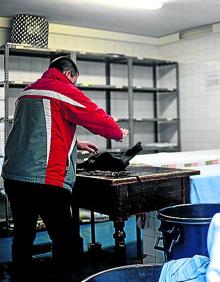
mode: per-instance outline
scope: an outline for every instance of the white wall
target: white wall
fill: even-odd
[[[220,33],[211,33],[208,35],[192,39],[187,39],[160,47],[160,53],[164,58],[174,60],[179,62],[180,102],[182,151],[220,148]]]

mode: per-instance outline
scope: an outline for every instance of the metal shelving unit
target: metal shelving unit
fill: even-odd
[[[175,62],[163,60],[158,60],[142,58],[130,57],[114,54],[106,54],[84,53],[60,50],[38,48],[11,43],[6,43],[4,46],[0,47],[0,54],[4,54],[4,81],[0,81],[0,87],[4,88],[4,104],[5,113],[4,118],[0,118],[5,124],[5,130],[4,135],[6,140],[10,130],[11,117],[9,119],[9,88],[24,88],[30,81],[9,81],[9,60],[10,56],[24,56],[49,58],[51,60],[58,56],[68,56],[74,59],[78,62],[87,62],[100,63],[104,64],[105,74],[105,84],[97,85],[92,83],[86,84],[79,84],[78,87],[83,91],[105,92],[106,110],[111,115],[111,102],[113,95],[117,95],[117,92],[122,92],[127,93],[128,113],[128,119],[118,117],[118,121],[127,123],[130,132],[129,137],[129,146],[134,146],[134,127],[137,122],[149,123],[153,123],[154,129],[154,135],[155,151],[158,151],[157,143],[162,143],[159,137],[161,125],[175,124],[177,132],[177,143],[174,147],[173,143],[168,149],[179,151],[181,147],[180,141],[179,118],[178,77],[178,64]],[[144,95],[153,95],[153,118],[134,118],[134,111],[133,98],[140,93]],[[160,118],[158,112],[158,98],[160,95],[167,96],[173,95],[176,99],[177,109],[176,117],[166,118]],[[165,66],[170,66],[176,69],[176,85],[172,88],[164,88],[158,86],[158,69]],[[152,87],[148,87],[139,85],[134,85],[134,79],[133,75],[135,66],[148,67],[152,68]],[[122,86],[112,85],[111,82],[111,66],[116,64],[127,66],[127,84]],[[112,145],[110,140],[107,140],[106,149],[111,149]]]
[[[106,105],[106,110],[110,115],[112,112],[112,100],[118,92],[125,95],[128,109],[128,118],[118,117],[118,122],[125,123],[130,132],[129,137],[129,146],[133,146],[135,141],[134,138],[134,132],[137,124],[149,125],[153,126],[153,141],[147,144],[143,144],[144,152],[148,153],[166,151],[179,151],[181,147],[179,123],[179,97],[178,64],[174,62],[159,60],[131,57],[122,55],[112,54],[104,54],[84,53],[60,50],[38,48],[11,43],[7,43],[0,47],[0,54],[4,56],[4,80],[0,82],[0,87],[4,89],[4,95],[1,99],[2,103],[4,100],[4,116],[0,117],[0,122],[4,123],[4,141],[6,141],[13,121],[11,116],[9,116],[9,93],[10,89],[22,89],[32,81],[17,81],[9,80],[9,61],[11,56],[16,56],[44,58],[48,58],[52,60],[58,56],[68,56],[77,62],[87,62],[104,64],[104,72],[105,80],[103,84],[79,84],[78,87],[83,91],[104,92]],[[152,118],[138,118],[134,116],[134,105],[133,100],[138,95],[144,95],[144,97],[152,97],[153,101],[153,114]],[[158,108],[159,98],[162,94],[165,98],[173,96],[176,100],[176,115],[173,117],[160,118]],[[176,83],[175,87],[159,87],[158,80],[158,69],[165,66],[170,66],[175,69]],[[152,86],[134,85],[134,70],[136,66],[152,68]],[[111,67],[115,65],[123,65],[126,69],[127,76],[125,85],[112,85],[112,71]],[[177,133],[177,144],[168,141],[162,142],[160,139],[161,126],[163,129],[167,126],[174,126]],[[111,140],[106,141],[106,151],[120,151],[128,149],[126,148],[113,148]],[[6,228],[9,234],[9,219],[7,218]],[[5,210],[9,209],[7,201]]]
[[[120,123],[121,122],[127,123],[130,132],[129,137],[129,146],[134,146],[134,128],[136,122],[153,123],[154,125],[154,139],[155,147],[151,146],[143,146],[146,148],[145,152],[147,153],[151,152],[168,151],[179,151],[181,148],[180,140],[179,117],[179,106],[178,83],[178,63],[170,61],[149,59],[132,57],[127,57],[123,55],[102,54],[82,53],[76,53],[76,60],[85,62],[102,63],[105,65],[105,72],[106,80],[105,78],[106,85],[94,85],[91,83],[87,85],[79,84],[79,88],[84,91],[101,91],[105,92],[106,110],[111,115],[111,103],[114,96],[119,92],[127,93],[128,111],[128,118],[122,118],[118,117],[116,120]],[[140,93],[147,95],[153,95],[153,117],[148,119],[144,118],[138,119],[134,117],[134,113],[133,98]],[[162,95],[165,97],[172,95],[176,98],[176,117],[160,118],[158,112],[158,97]],[[134,78],[133,74],[135,66],[152,67],[152,87],[138,86],[134,84]],[[176,81],[176,85],[171,88],[158,87],[158,68],[168,66],[175,68]],[[122,86],[112,85],[111,82],[111,66],[117,64],[127,66],[127,84]],[[177,134],[177,144],[170,143],[169,147],[166,141],[163,147],[159,137],[160,131],[160,127],[163,124],[168,126],[172,124],[176,126]],[[120,149],[113,149],[111,140],[107,141],[106,149],[111,150],[116,150],[120,151]],[[157,146],[161,143],[161,147]]]

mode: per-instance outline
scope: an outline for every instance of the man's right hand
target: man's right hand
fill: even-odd
[[[127,136],[129,134],[129,130],[124,128],[121,128],[122,135],[122,139],[118,141],[120,141],[121,142],[123,138]]]

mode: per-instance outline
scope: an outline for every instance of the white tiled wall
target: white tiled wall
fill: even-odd
[[[154,141],[154,124],[151,122],[135,122],[134,127],[134,144],[139,141],[142,141],[142,145],[144,145],[148,143],[153,143]]]
[[[122,41],[118,40],[111,40],[109,35],[109,40],[106,39],[92,38],[80,36],[57,34],[51,33],[49,36],[49,47],[53,48],[71,50],[76,50],[84,52],[109,53],[123,54],[132,56],[147,57],[155,58],[158,54],[157,53],[158,49],[155,46],[138,43]]]
[[[164,58],[174,60],[179,62],[180,92],[181,133],[182,147],[182,151],[206,149],[214,149],[220,147],[220,33],[213,33],[204,37],[178,41],[179,42],[160,47],[160,53]]]
[[[133,69],[133,85],[137,87],[153,87],[153,72],[152,67],[138,66],[134,66]]]
[[[39,78],[44,70],[48,67],[49,59],[41,58],[30,57],[26,57],[10,56],[9,65],[10,72],[9,73],[9,80],[16,81],[26,81],[28,82],[33,81]]]
[[[112,64],[110,68],[111,78],[111,85],[120,86],[127,86],[128,84],[128,70],[126,65],[122,65]]]
[[[77,64],[79,68],[80,72],[80,74],[79,78],[77,82],[80,84],[84,84],[89,85],[93,84],[100,85],[105,85],[105,65],[101,63],[87,62],[83,61],[78,61]]]

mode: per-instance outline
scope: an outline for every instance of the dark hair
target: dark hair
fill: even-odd
[[[67,57],[62,56],[57,58],[56,58],[50,63],[49,68],[55,68],[59,70],[63,73],[66,71],[70,70],[72,74],[72,76],[79,75],[79,71],[77,66],[71,59]]]

